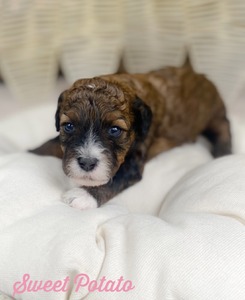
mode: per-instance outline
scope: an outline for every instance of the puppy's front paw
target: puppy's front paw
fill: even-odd
[[[92,196],[85,190],[81,188],[74,188],[66,192],[62,195],[62,200],[65,204],[66,203],[72,207],[76,208],[80,210],[84,210],[88,209],[97,208],[98,206],[98,204],[95,198]]]

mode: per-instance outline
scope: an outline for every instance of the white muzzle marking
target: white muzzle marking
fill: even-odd
[[[96,142],[94,137],[90,134],[86,142],[76,150],[77,156],[71,159],[67,166],[69,171],[67,175],[77,184],[83,186],[97,186],[105,184],[109,181],[111,177],[110,170],[110,164],[107,157],[104,153],[104,149],[100,143]],[[79,157],[86,158],[90,158],[97,159],[98,162],[94,169],[90,171],[86,171],[81,168],[77,160]]]

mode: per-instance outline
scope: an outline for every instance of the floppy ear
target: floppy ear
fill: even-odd
[[[136,97],[136,98],[133,103],[134,121],[134,127],[136,134],[136,139],[144,140],[149,130],[152,120],[152,112],[149,106],[143,102],[140,98]]]
[[[57,109],[55,115],[55,121],[56,131],[59,131],[60,129],[60,110],[61,104],[64,98],[64,93],[66,92],[62,92],[59,97],[58,100]]]

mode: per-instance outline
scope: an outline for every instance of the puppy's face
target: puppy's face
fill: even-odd
[[[58,131],[60,131],[60,140],[63,153],[63,168],[66,174],[82,186],[97,186],[105,184],[113,177],[125,159],[136,140],[144,139],[150,125],[151,117],[151,110],[141,100],[137,98],[131,90],[121,86],[117,83],[114,83],[98,78],[86,79],[76,81],[72,87],[61,94],[56,115],[56,126]]]

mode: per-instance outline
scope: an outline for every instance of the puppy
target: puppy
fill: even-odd
[[[56,129],[60,132],[59,136],[40,147],[32,151],[37,154],[58,156],[63,159],[63,167],[65,174],[82,187],[94,198],[99,206],[141,179],[145,163],[152,158],[162,152],[187,142],[194,142],[199,134],[203,134],[212,144],[212,155],[216,157],[231,153],[231,138],[229,122],[227,119],[225,107],[215,86],[204,76],[195,73],[190,64],[186,64],[181,68],[169,67],[143,74],[117,74],[77,80],[71,87],[60,95],[55,117],[56,121]],[[68,202],[77,197],[70,195]]]

